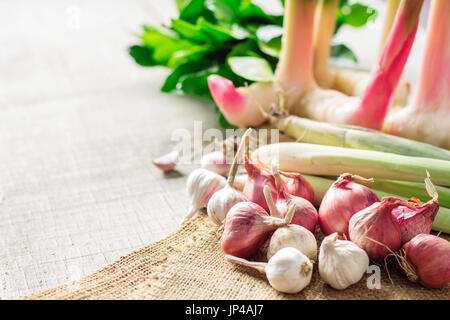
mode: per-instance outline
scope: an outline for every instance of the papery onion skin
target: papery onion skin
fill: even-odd
[[[291,224],[299,225],[307,229],[311,232],[314,233],[316,225],[318,224],[318,213],[315,207],[307,200],[301,197],[295,196],[291,194],[287,191],[287,187],[285,182],[281,177],[279,171],[275,165],[272,169],[274,176],[275,182],[277,189],[277,194],[276,207],[281,215],[280,218],[284,218],[292,205],[295,204],[295,209],[294,216],[291,222]]]
[[[442,238],[429,234],[419,234],[403,245],[402,249],[404,252],[409,265],[413,267],[417,273],[418,279],[423,285],[429,288],[445,288],[450,282],[450,242]]]
[[[419,234],[429,234],[431,230],[434,219],[439,209],[439,202],[436,200],[432,200],[421,206],[417,206],[417,209],[412,209],[404,206],[400,206],[394,209],[392,213],[397,219],[400,224],[401,231],[402,235],[402,243],[405,243],[409,241],[414,237]]]
[[[392,214],[392,210],[399,205],[406,203],[406,201],[393,197],[385,197],[381,202],[377,202],[366,208],[356,213],[350,218],[349,225],[349,239],[361,248],[366,251],[370,258],[375,259],[383,259],[389,254],[396,251],[400,248],[402,240],[400,226],[397,220]]]
[[[264,217],[268,217],[269,215],[259,204],[247,201],[238,203],[231,208],[226,217],[222,236],[220,241],[223,252],[227,254],[242,258],[246,258],[254,254],[262,245],[267,239],[271,232],[274,228],[269,227],[264,222]]]
[[[256,203],[262,207],[265,211],[269,212],[269,207],[264,196],[263,191],[265,185],[268,185],[270,187],[272,196],[275,201],[277,198],[277,193],[274,178],[272,174],[268,169],[256,164],[251,163],[246,155],[245,160],[244,167],[248,174],[248,178],[246,182],[242,194],[250,201]]]
[[[348,235],[348,224],[351,217],[356,213],[368,207],[379,200],[375,193],[367,187],[353,181],[353,175],[347,173],[340,176],[333,184],[326,193],[323,198],[318,211],[320,227],[325,236],[337,232],[341,235]]]
[[[280,174],[288,178],[290,178],[286,184],[286,189],[289,194],[306,199],[310,202],[313,202],[314,198],[314,192],[313,188],[309,182],[299,173],[288,173],[280,171]]]
[[[316,209],[310,202],[305,199],[300,197],[291,196],[287,199],[279,198],[276,203],[277,210],[282,214],[281,218],[285,217],[290,207],[294,204],[296,205],[294,216],[290,224],[295,224],[303,227],[313,233],[315,232],[315,228],[318,223],[318,214]]]

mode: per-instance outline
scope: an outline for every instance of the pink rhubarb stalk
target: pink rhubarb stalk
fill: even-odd
[[[418,85],[418,89],[411,105],[387,117],[383,130],[389,133],[413,139],[419,140],[450,149],[450,127],[448,124],[450,120],[450,7],[450,1],[446,0],[432,0],[427,29],[425,49],[422,62]]]

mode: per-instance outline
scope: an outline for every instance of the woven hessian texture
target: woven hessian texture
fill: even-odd
[[[381,289],[368,289],[367,280],[370,274],[365,275],[359,283],[341,291],[332,289],[320,279],[316,264],[310,285],[298,294],[293,295],[280,293],[271,288],[264,276],[256,271],[245,267],[235,265],[225,261],[219,245],[216,226],[210,222],[206,215],[202,214],[194,218],[173,234],[162,240],[148,245],[123,257],[102,269],[79,280],[74,281],[24,297],[23,299],[191,299],[421,299],[448,299],[450,295],[450,288],[438,289],[428,289],[418,284],[409,282],[392,264],[388,263],[389,276],[384,264],[380,264],[381,272]]]

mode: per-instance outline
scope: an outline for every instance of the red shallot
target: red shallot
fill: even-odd
[[[312,203],[314,199],[314,192],[313,188],[309,182],[299,173],[288,173],[280,171],[279,173],[285,177],[290,178],[286,184],[286,189],[289,194],[299,197],[301,197],[307,200]]]
[[[399,259],[400,265],[410,280],[414,282],[419,282],[429,288],[442,288],[447,286],[450,282],[450,242],[442,238],[428,234],[419,234],[403,245],[401,252],[404,259]]]
[[[305,228],[314,233],[316,225],[318,224],[318,214],[316,208],[307,200],[301,197],[296,196],[289,194],[286,190],[286,185],[278,172],[278,167],[275,165],[273,165],[272,172],[275,179],[277,190],[277,199],[275,204],[277,209],[275,212],[281,213],[280,218],[285,217],[289,209],[295,204],[295,208],[294,216],[291,223],[294,224],[299,225]],[[269,202],[272,199],[267,199],[270,208],[272,206]]]
[[[276,216],[270,216],[259,204],[247,201],[237,203],[231,208],[226,217],[222,235],[220,241],[223,252],[227,254],[242,258],[246,258],[257,252],[273,231],[280,227],[288,225],[291,221],[294,214],[295,205],[292,206],[284,219],[278,218]],[[264,189],[266,195],[270,196],[270,191],[267,185]]]
[[[275,199],[277,198],[277,190],[274,177],[271,171],[267,168],[261,164],[255,164],[251,163],[247,155],[245,157],[244,167],[247,172],[248,177],[243,190],[243,195],[250,201],[256,203],[269,212],[269,207],[264,196],[263,190],[266,185],[270,188],[272,194],[272,198]]]
[[[366,251],[370,258],[375,259],[383,259],[390,253],[397,251],[401,245],[401,232],[400,225],[397,220],[392,214],[392,210],[397,206],[402,205],[411,208],[415,208],[410,202],[394,197],[384,197],[381,202],[377,202],[366,208],[354,214],[350,219],[348,228],[350,240]]]
[[[373,182],[373,179],[368,179],[348,173],[344,173],[336,180],[326,193],[321,202],[318,213],[320,226],[322,231],[326,236],[336,232],[342,235],[348,236],[348,223],[351,217],[356,213],[368,207],[379,200],[375,193],[369,188],[353,181],[366,183]]]
[[[424,180],[428,194],[433,198],[425,204],[421,205],[419,200],[414,198],[408,201],[415,207],[414,209],[403,206],[399,206],[392,211],[392,213],[400,224],[400,226],[402,237],[402,243],[409,242],[412,238],[421,233],[426,234],[430,233],[434,219],[439,209],[438,194],[434,186],[431,182],[429,176]]]

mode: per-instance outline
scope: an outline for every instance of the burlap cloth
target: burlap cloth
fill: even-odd
[[[272,289],[263,275],[252,269],[232,264],[224,260],[216,232],[217,227],[203,214],[197,216],[167,238],[148,245],[121,258],[100,270],[79,280],[74,281],[24,297],[23,299],[349,299],[450,299],[450,286],[443,289],[427,289],[420,285],[409,282],[394,266],[388,268],[390,279],[384,265],[381,263],[381,289],[368,289],[367,280],[370,274],[365,275],[359,283],[341,291],[332,289],[321,280],[316,267],[310,285],[297,295],[282,294]]]

